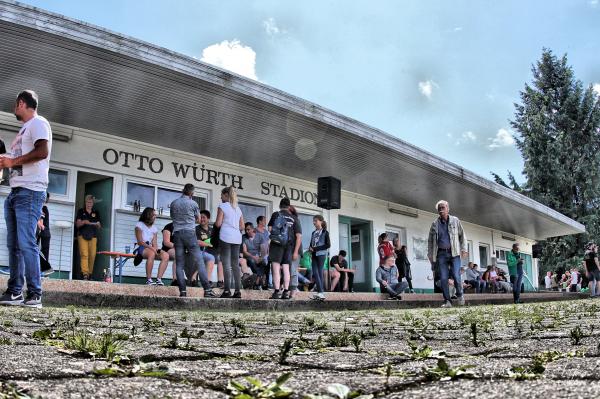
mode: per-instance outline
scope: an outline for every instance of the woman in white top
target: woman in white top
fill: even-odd
[[[141,263],[141,259],[146,259],[146,269],[147,285],[163,285],[162,278],[168,265],[169,257],[168,253],[161,251],[157,243],[157,235],[158,231],[154,224],[156,217],[156,211],[150,207],[146,207],[142,213],[138,222],[135,226],[135,234],[138,247],[136,250],[136,257]],[[160,259],[156,283],[152,278],[152,271],[155,259]]]
[[[242,212],[238,205],[237,194],[234,187],[230,186],[222,190],[221,197],[222,202],[219,206],[215,226],[220,229],[219,236],[220,240],[219,245],[220,257],[223,265],[224,275],[224,290],[221,296],[223,298],[241,298],[240,286],[241,287],[239,260],[240,247],[242,240],[242,235],[241,233],[244,229],[244,221]],[[235,292],[232,296],[230,289],[231,275],[232,268],[233,270]]]

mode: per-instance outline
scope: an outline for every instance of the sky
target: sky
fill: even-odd
[[[546,47],[559,56],[566,54],[577,78],[600,93],[600,0],[502,0],[440,1],[422,0],[209,0],[95,0],[26,0],[25,3],[137,38],[230,70],[300,97],[375,127],[489,179],[492,170],[505,178],[509,170],[521,183],[523,162],[515,143],[510,121],[514,114],[514,103],[519,101],[519,93],[532,78],[531,68]]]

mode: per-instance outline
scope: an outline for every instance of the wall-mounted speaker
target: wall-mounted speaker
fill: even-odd
[[[322,208],[327,209],[340,209],[341,205],[341,181],[334,177],[329,176],[329,177],[318,177],[317,200],[317,205]]]

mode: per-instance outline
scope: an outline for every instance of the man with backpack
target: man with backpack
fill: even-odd
[[[300,224],[297,218],[289,211],[290,203],[289,198],[285,197],[280,200],[280,210],[273,213],[268,224],[270,235],[269,256],[272,266],[273,285],[274,289],[271,299],[290,299],[289,285],[290,281],[290,267],[292,260],[296,260],[299,256],[298,252],[301,245],[301,237],[302,233]],[[283,268],[283,292],[280,291],[281,285],[281,276],[280,272]]]

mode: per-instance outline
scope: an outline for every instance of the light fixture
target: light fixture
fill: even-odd
[[[388,206],[388,211],[392,213],[398,214],[415,218],[419,217],[418,216],[418,211],[414,209],[403,207],[396,207]]]
[[[515,236],[505,235],[507,234],[502,234],[501,237],[506,240],[512,241],[516,241],[516,237]]]

